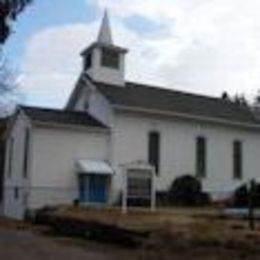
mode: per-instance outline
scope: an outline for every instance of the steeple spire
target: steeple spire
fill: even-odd
[[[98,42],[101,43],[109,45],[113,45],[112,35],[111,32],[109,18],[107,10],[105,10],[104,15],[101,26],[98,37]]]

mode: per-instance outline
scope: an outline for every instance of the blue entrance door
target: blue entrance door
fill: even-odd
[[[79,186],[80,190],[80,197],[81,201],[89,202],[94,203],[105,203],[107,199],[107,194],[108,176],[91,174],[92,175],[82,175],[79,180],[80,180]]]
[[[106,202],[107,180],[107,176],[97,175],[90,175],[89,182],[89,201],[92,202],[98,203],[102,203]]]

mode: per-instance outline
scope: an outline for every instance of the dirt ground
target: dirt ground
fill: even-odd
[[[247,221],[239,219],[231,219],[224,217],[214,210],[200,210],[178,209],[171,212],[167,212],[152,214],[145,212],[133,212],[125,216],[120,215],[117,211],[112,210],[104,211],[84,209],[72,212],[68,210],[70,215],[76,216],[80,218],[88,218],[111,223],[136,229],[154,227],[150,235],[141,247],[137,249],[122,248],[115,245],[96,242],[85,239],[67,238],[61,237],[48,232],[48,227],[43,227],[28,225],[21,222],[17,222],[4,219],[0,219],[0,259],[16,260],[49,259],[54,260],[65,259],[90,259],[101,260],[105,259],[122,260],[168,260],[172,259],[193,260],[216,260],[220,259],[239,260],[253,260],[260,259],[260,223],[258,220],[254,231],[249,230]],[[58,215],[64,213],[64,209],[58,212]]]
[[[17,260],[73,260],[107,260],[138,259],[136,252],[130,250],[118,248],[114,246],[101,244],[89,241],[78,241],[74,239],[44,236],[40,234],[36,231],[27,227],[19,227],[18,229],[6,221],[6,226],[0,226],[0,259]]]
[[[160,260],[172,260],[176,259],[189,260],[191,259],[196,260],[224,260],[222,259],[237,260],[242,259],[253,260],[260,259],[260,254],[255,252],[235,249],[230,244],[230,248],[225,248],[217,245],[194,247],[182,244],[176,247],[176,243],[172,248],[162,245],[161,244],[163,240],[159,243],[147,245],[144,249],[135,250],[131,249],[124,249],[111,245],[103,244],[90,241],[85,241],[67,238],[57,237],[52,237],[40,234],[38,232],[27,227],[16,229],[16,228],[7,227],[0,227],[0,259],[17,260],[71,260],[93,260]],[[170,241],[166,238],[167,242],[171,245]]]

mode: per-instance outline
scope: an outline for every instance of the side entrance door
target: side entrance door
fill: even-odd
[[[104,175],[92,174],[81,174],[79,178],[79,191],[80,199],[82,202],[99,203],[104,203],[107,201],[108,187],[108,181],[109,176]]]
[[[89,175],[89,202],[98,203],[105,203],[107,198],[107,176],[101,175],[96,175],[92,174],[94,175]]]

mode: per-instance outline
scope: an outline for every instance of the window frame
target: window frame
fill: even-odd
[[[85,57],[84,62],[84,69],[85,71],[91,68],[92,66],[93,61],[92,58],[93,57],[92,53],[88,53]]]
[[[160,172],[160,168],[161,152],[161,135],[159,131],[150,131],[148,134],[148,162],[153,166],[155,170],[155,174],[158,176]],[[154,141],[151,139],[155,137],[156,138],[155,141]],[[155,149],[155,151],[152,150]],[[153,143],[154,142],[156,143]],[[154,147],[156,148],[153,148]]]
[[[19,200],[20,194],[20,188],[17,186],[15,186],[14,189],[14,198],[15,200]]]
[[[23,177],[26,178],[28,177],[28,171],[29,161],[30,145],[30,128],[26,128],[25,132],[24,141],[24,148],[23,165]]]
[[[8,155],[8,170],[7,175],[10,179],[12,175],[12,164],[13,160],[14,142],[14,138],[12,137],[10,137],[9,149],[7,150],[9,150]]]
[[[236,139],[234,140],[233,141],[232,147],[233,165],[233,179],[236,180],[241,180],[243,177],[243,143],[241,140],[237,139]]]
[[[107,48],[102,48],[101,51],[101,66],[104,67],[112,69],[119,70],[120,66],[120,54],[115,50],[114,50]]]
[[[204,136],[201,135],[196,137],[196,177],[202,179],[206,178],[207,176],[207,138]]]

